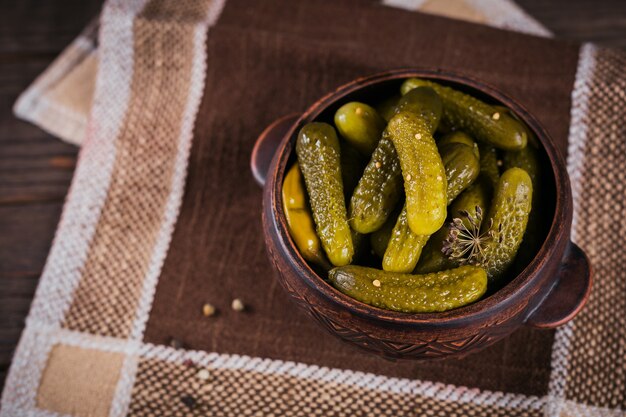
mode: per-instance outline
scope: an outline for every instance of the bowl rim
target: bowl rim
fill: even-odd
[[[492,311],[510,307],[527,291],[539,283],[535,278],[556,253],[559,242],[564,236],[568,238],[571,224],[572,202],[570,183],[564,159],[546,130],[524,106],[488,83],[454,71],[422,68],[399,68],[357,78],[328,93],[309,106],[293,124],[282,139],[273,158],[265,188],[269,187],[272,222],[276,228],[278,237],[290,264],[295,268],[299,279],[331,301],[357,315],[403,325],[410,324],[450,324],[473,317],[478,318],[489,316]],[[488,297],[466,306],[443,312],[427,313],[404,313],[371,306],[342,293],[314,271],[297,249],[288,231],[282,203],[282,194],[279,187],[285,174],[287,162],[295,146],[295,134],[303,124],[312,121],[328,107],[352,93],[373,84],[412,77],[426,78],[465,86],[482,93],[510,108],[533,132],[547,154],[553,174],[556,191],[554,214],[547,236],[533,260],[510,282]]]

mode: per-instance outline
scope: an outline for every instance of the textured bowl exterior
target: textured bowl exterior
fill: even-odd
[[[572,215],[571,191],[564,162],[546,132],[522,106],[483,83],[455,74],[416,70],[397,70],[374,76],[356,80],[319,100],[298,119],[283,138],[269,168],[263,194],[263,225],[267,251],[279,281],[294,301],[329,331],[344,340],[388,358],[432,359],[466,355],[484,348],[507,336],[523,324],[548,296],[559,280],[559,272],[566,250],[571,243],[569,238]],[[546,240],[535,259],[512,281],[494,294],[474,304],[443,313],[409,314],[381,310],[361,303],[339,292],[312,270],[299,254],[288,233],[281,202],[281,187],[287,163],[293,151],[295,135],[302,125],[314,119],[328,106],[350,93],[386,80],[414,76],[446,81],[468,86],[494,98],[510,108],[524,120],[535,133],[545,149],[553,169],[556,187],[556,211]]]

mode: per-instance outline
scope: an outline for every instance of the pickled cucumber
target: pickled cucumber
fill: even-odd
[[[390,138],[397,152],[401,167],[404,180],[408,223],[412,231],[418,235],[430,235],[439,229],[445,220],[446,216],[447,197],[446,190],[447,185],[445,168],[430,131],[430,127],[423,117],[411,112],[401,112],[392,118],[389,123],[387,129]]]
[[[439,151],[445,168],[447,183],[447,203],[449,204],[464,190],[475,181],[480,172],[480,163],[474,152],[472,147],[459,143],[450,143],[439,146]]]
[[[408,224],[406,205],[404,205],[390,234],[383,258],[382,266],[384,271],[410,273],[415,267],[420,257],[422,250],[429,238],[429,235],[420,235],[413,233]]]
[[[326,123],[309,123],[300,130],[296,144],[296,151],[300,167],[305,181],[316,226],[316,230],[326,254],[331,263],[336,266],[340,266],[348,264],[353,260],[354,250],[350,228],[347,219],[341,174],[340,155],[340,145],[334,128]]]
[[[541,167],[538,152],[530,140],[529,145],[521,151],[509,151],[504,153],[503,162],[503,167],[507,169],[515,167],[523,169],[528,173],[532,181],[533,189],[532,205],[533,209],[530,213],[524,239],[524,244],[520,248],[518,258],[523,261],[528,261],[533,258],[541,243],[540,240],[540,212],[538,208],[540,204],[541,194]]]
[[[429,240],[429,235],[421,235],[413,233],[408,224],[405,205],[397,219],[386,248],[383,260],[383,267],[384,271],[401,272],[412,272],[420,258],[423,248]],[[442,147],[441,156],[444,162],[447,182],[447,190],[448,202],[452,201],[459,193],[473,182],[479,173],[479,163],[470,146],[459,143],[451,143]]]
[[[388,136],[386,129],[381,139],[364,171],[362,176],[354,191],[350,201],[349,212],[350,226],[356,231],[366,234],[378,230],[385,222],[397,204],[402,194],[402,175],[400,165],[395,148]]]
[[[469,304],[479,299],[485,292],[487,288],[487,277],[484,269],[474,266],[462,266],[455,269],[422,275],[416,275],[388,272],[355,265],[349,265],[332,269],[329,273],[329,280],[338,290],[357,300],[376,307],[408,313],[442,312]]]
[[[515,119],[522,125],[526,132],[527,136],[527,144],[533,146],[538,149],[539,143],[536,137],[530,128],[522,121],[520,117],[509,108],[502,105],[492,105],[497,111],[508,114]]]
[[[462,212],[467,213],[476,219],[476,207],[480,207],[483,214],[484,213],[488,213],[489,206],[493,193],[493,189],[489,181],[481,175],[475,182],[458,196],[450,205],[449,210],[450,218],[463,218]]]
[[[516,150],[524,148],[527,142],[527,133],[523,126],[509,114],[501,112],[492,106],[480,100],[461,92],[434,82],[415,78],[405,80],[401,88],[402,94],[406,94],[412,89],[425,86],[433,88],[439,95],[443,103],[443,119],[445,123],[457,129],[466,131],[480,141],[491,144],[498,148],[506,150]]]
[[[480,207],[483,213],[487,213],[492,193],[492,189],[487,179],[481,175],[473,184],[459,195],[452,203],[449,207],[449,218],[459,218],[470,228],[469,220],[461,213],[467,213],[474,218],[476,218],[476,207]],[[430,238],[426,246],[423,248],[421,257],[414,271],[416,273],[428,273],[453,268],[459,266],[459,260],[451,259],[443,253],[444,243],[448,237],[450,230],[449,225],[446,224]]]
[[[367,165],[350,201],[349,210],[350,225],[355,230],[361,233],[370,233],[379,229],[385,222],[401,197],[403,184],[400,164],[395,147],[390,140],[389,132],[386,128]],[[437,96],[432,89],[425,88],[403,98],[403,101],[394,108],[393,113],[398,113],[400,108],[416,112],[427,117],[429,130],[434,130],[441,114],[441,103]]]
[[[478,145],[474,142],[470,136],[465,133],[460,131],[455,131],[457,132],[452,132],[446,135],[437,141],[437,146],[440,148],[445,145],[453,143],[457,143],[464,144],[471,147],[474,154],[477,158],[480,158],[480,154]]]
[[[306,194],[304,182],[297,161],[290,169],[285,177],[282,190],[283,206],[290,234],[304,259],[313,263],[324,266],[328,266],[328,262],[325,257],[322,248],[320,240],[316,233],[312,216]]]
[[[334,119],[335,125],[341,136],[349,143],[362,153],[367,156],[371,155],[377,145],[386,124],[384,119],[378,113],[375,109],[366,104],[358,102],[349,102],[338,109],[335,114]]]
[[[507,169],[515,167],[523,169],[528,173],[532,181],[534,196],[539,196],[538,192],[541,182],[541,165],[539,161],[538,144],[537,140],[532,132],[524,125],[528,129],[529,141],[529,145],[523,149],[518,151],[510,151],[504,152],[503,159],[503,168]]]
[[[393,116],[402,112],[409,111],[423,117],[430,129],[430,134],[434,133],[438,126],[442,115],[442,102],[440,97],[432,88],[426,87],[419,87],[410,91],[401,98],[393,110]]]
[[[504,172],[500,179],[484,227],[490,227],[492,235],[485,243],[481,264],[487,272],[490,282],[497,281],[513,261],[524,236],[532,203],[533,188],[531,178],[522,168],[511,168]]]

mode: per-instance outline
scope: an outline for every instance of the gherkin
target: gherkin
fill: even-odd
[[[491,229],[491,235],[485,244],[484,250],[480,264],[486,269],[490,281],[497,281],[512,263],[522,242],[526,229],[532,206],[532,199],[533,189],[531,179],[527,172],[522,169],[513,167],[503,173],[496,189],[487,220],[484,224]]]
[[[336,266],[346,265],[351,263],[354,253],[354,248],[352,240],[352,232],[348,224],[342,183],[339,140],[333,127],[325,123],[309,123],[300,130],[296,144],[296,151],[299,163],[305,182],[316,227],[317,234],[321,240],[322,246],[330,262]]]
[[[445,167],[430,131],[430,127],[424,118],[412,112],[406,111],[398,114],[391,119],[387,127],[388,132],[399,158],[404,180],[408,225],[415,234],[422,235],[432,234],[442,226],[446,217],[447,195],[447,184]]]
[[[383,259],[383,270],[397,272],[410,272],[414,269],[422,254],[422,250],[429,240],[430,235],[415,234],[410,228],[408,224],[405,204],[389,236]],[[479,162],[471,147],[464,143],[448,143],[439,148],[445,168],[447,183],[447,195],[449,203],[475,180],[479,173]]]
[[[291,236],[304,259],[319,265],[325,265],[329,262],[325,259],[320,240],[316,233],[312,214],[307,199],[305,187],[301,172],[297,161],[289,170],[284,179],[282,188],[283,206],[288,227]]]
[[[371,233],[382,227],[401,198],[403,185],[401,168],[395,146],[392,142],[388,125],[376,147],[350,200],[349,211],[350,224],[353,229],[361,233]],[[402,97],[390,113],[394,115],[401,113],[413,113],[423,120],[430,136],[436,129],[441,116],[442,108],[441,100],[431,88],[419,88]]]
[[[365,155],[369,156],[376,147],[386,124],[384,119],[378,113],[375,109],[365,103],[357,102],[349,102],[340,107],[336,112],[334,118],[335,125],[341,136],[349,143]]]
[[[404,95],[416,87],[430,87],[438,93],[443,103],[443,122],[447,125],[459,130],[465,131],[477,139],[503,150],[518,150],[524,148],[527,143],[527,132],[523,125],[507,113],[500,111],[495,107],[467,94],[431,81],[414,78],[405,80],[400,90]]]
[[[329,273],[329,280],[338,290],[359,301],[380,308],[409,313],[417,313],[440,312],[460,307],[476,301],[487,291],[487,277],[484,268],[469,265],[450,270],[421,275],[416,275],[388,272],[376,269],[353,265],[349,265],[332,269]]]

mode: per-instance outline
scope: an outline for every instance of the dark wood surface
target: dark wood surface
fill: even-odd
[[[13,116],[11,108],[17,97],[46,67],[98,12],[102,0],[64,0],[60,2],[37,0],[22,0],[18,2],[1,0],[0,5],[0,390],[3,385],[12,354],[20,334],[61,213],[63,202],[71,180],[78,150],[29,124],[18,120]],[[518,0],[519,4],[561,38],[596,41],[608,46],[626,47],[626,3],[622,0]]]

